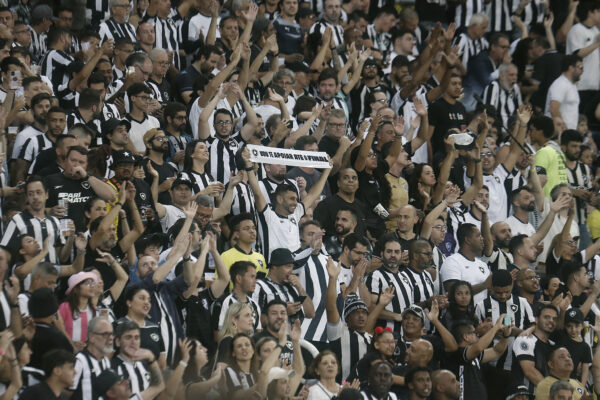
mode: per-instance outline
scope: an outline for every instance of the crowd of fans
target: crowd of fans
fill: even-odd
[[[535,400],[595,399],[600,389],[600,10],[600,0],[264,0],[256,4],[250,0],[0,0],[0,400],[19,399],[194,399]]]

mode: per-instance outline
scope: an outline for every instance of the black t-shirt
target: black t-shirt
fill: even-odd
[[[467,127],[466,114],[466,110],[463,104],[457,101],[454,105],[449,103],[443,98],[441,98],[430,105],[428,113],[430,127],[431,125],[435,127],[431,140],[432,147],[434,150],[434,154],[442,154],[438,157],[445,157],[444,137],[449,129],[456,128],[463,130]]]
[[[102,256],[94,249],[92,249],[88,242],[84,262],[85,267],[94,267],[100,272],[104,285],[104,289],[108,289],[116,282],[116,276],[111,266],[105,263],[96,260]],[[120,264],[125,254],[121,250],[119,244],[112,249],[109,251]],[[127,269],[126,272],[129,276],[129,272]],[[119,299],[114,299],[115,303]]]
[[[51,208],[57,205],[59,199],[66,199],[68,202],[68,218],[73,220],[77,232],[86,231],[85,223],[84,208],[89,199],[96,195],[87,179],[82,179],[76,180],[68,178],[63,173],[58,173],[48,176],[44,179],[48,188],[48,199],[46,203],[46,207]]]
[[[49,386],[44,382],[42,382],[26,388],[20,395],[19,398],[21,400],[38,400],[42,399],[47,400],[54,400],[52,399],[61,400],[65,400],[69,398],[64,392],[57,397]]]
[[[174,177],[177,175],[177,171],[175,167],[169,163],[165,162],[161,165],[155,163],[154,161],[150,160],[152,167],[158,172],[159,178],[159,184],[160,184],[170,177]],[[159,203],[168,205],[172,204],[171,201],[171,197],[169,191],[159,192],[158,199]],[[147,163],[149,159],[145,158],[143,162],[143,166],[146,178],[145,177],[145,181],[148,185],[152,184],[153,177],[149,173],[147,169]]]
[[[57,156],[55,146],[47,149],[43,150],[37,155],[32,173],[34,175],[41,175],[40,171],[50,166],[54,166],[57,160]]]
[[[68,338],[56,328],[53,326],[37,322],[35,334],[31,343],[31,347],[32,353],[30,362],[30,366],[41,370],[43,366],[43,356],[47,351],[57,349],[63,349],[73,353],[73,348]]]
[[[469,361],[466,357],[466,352],[469,347],[459,347],[457,351],[452,353],[447,354],[443,362],[443,367],[453,372],[461,383],[461,398],[470,399],[487,400],[487,392],[481,370],[481,363],[483,356],[483,351],[473,359]]]
[[[145,325],[140,327],[140,347],[152,351],[156,359],[161,355],[160,354],[166,352],[164,342],[161,335],[161,331],[159,326],[149,321],[145,321]],[[131,321],[129,318],[125,317],[116,321],[115,326],[116,327],[120,324],[127,321]]]
[[[331,157],[335,156],[336,153],[339,147],[339,141],[336,141],[330,137],[326,135],[322,137],[322,138],[318,145],[319,152],[320,151],[325,152]]]
[[[186,315],[186,336],[194,338],[200,341],[207,349],[210,356],[214,354],[216,350],[216,343],[214,339],[213,329],[207,329],[207,321],[211,321],[211,314],[210,310],[212,305],[215,300],[213,296],[212,292],[209,288],[201,290],[197,295],[190,296],[185,303]]]
[[[348,203],[336,194],[320,202],[314,210],[314,219],[319,221],[326,231],[326,235],[330,236],[335,234],[335,221],[337,213],[340,208],[347,207],[352,208],[357,213],[359,220],[355,229],[355,233],[364,234],[365,226],[365,217],[363,211],[364,207],[361,201],[356,198],[353,203]]]
[[[434,352],[433,356],[428,365],[431,371],[439,369],[440,360],[442,360],[445,356],[445,347],[443,342],[440,336],[436,334],[427,334],[429,335],[424,335],[419,339],[427,340],[432,344]],[[412,342],[406,342],[401,338],[397,340],[397,344],[394,355],[397,364],[402,365],[406,363],[406,351],[410,346]]]

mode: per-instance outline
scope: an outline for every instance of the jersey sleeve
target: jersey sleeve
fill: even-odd
[[[513,344],[513,351],[518,362],[519,361],[534,361],[535,357],[534,353],[535,347],[535,343],[536,339],[533,337],[517,337]]]
[[[460,280],[462,276],[460,271],[460,267],[455,261],[449,258],[444,261],[440,269],[441,279],[442,283],[452,280]]]

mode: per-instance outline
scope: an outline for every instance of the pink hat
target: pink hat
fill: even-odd
[[[78,285],[82,282],[86,280],[91,279],[96,283],[98,282],[98,279],[96,274],[92,272],[79,272],[79,273],[72,275],[68,280],[68,288],[64,294],[69,295],[72,290]]]

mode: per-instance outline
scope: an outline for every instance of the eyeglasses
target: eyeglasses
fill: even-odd
[[[370,68],[376,69],[377,67],[377,65],[369,64],[371,65],[365,65],[364,67],[365,69]]]
[[[447,226],[443,225],[436,225],[432,227],[432,228],[440,230],[445,232],[446,230],[447,232]]]
[[[218,126],[231,125],[232,123],[232,121],[217,121],[213,123]]]
[[[341,124],[343,123],[329,123],[327,124],[333,128],[345,128],[346,124],[345,123]]]
[[[377,99],[373,102],[383,103],[387,103],[387,99],[383,98],[385,99]]]
[[[157,140],[157,141],[162,143],[163,142],[167,140],[166,136],[156,136],[151,140]]]
[[[480,153],[480,157],[490,157],[494,156],[493,152],[488,152],[484,153]]]

